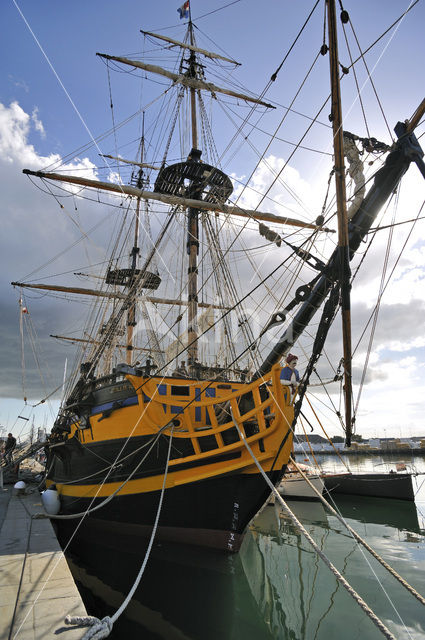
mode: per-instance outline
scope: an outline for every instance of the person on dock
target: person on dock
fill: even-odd
[[[292,354],[288,354],[285,359],[285,365],[282,369],[280,376],[280,380],[282,384],[290,387],[291,395],[291,401],[292,401],[298,386],[300,378],[298,370],[296,369],[298,358],[297,356]]]
[[[13,435],[12,433],[9,433],[6,441],[4,453],[4,460],[6,465],[11,463],[12,461],[12,453],[16,446],[16,439]]]

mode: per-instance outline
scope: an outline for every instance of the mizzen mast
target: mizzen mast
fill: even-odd
[[[126,357],[126,363],[130,365],[132,364],[133,339],[134,328],[136,325],[136,302],[133,298],[127,312],[127,334]],[[140,203],[141,201],[140,196],[136,201],[134,237],[134,241],[131,253],[131,265],[130,267],[133,277],[136,272],[137,266],[137,259],[140,250],[138,246],[139,228]],[[142,179],[143,171],[141,167],[138,172],[138,186]],[[143,142],[142,144],[142,156],[143,154]]]

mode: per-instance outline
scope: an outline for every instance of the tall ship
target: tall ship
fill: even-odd
[[[115,153],[102,154],[102,167],[72,175],[61,165],[41,171],[23,170],[33,180],[40,180],[56,198],[95,199],[100,208],[113,210],[115,232],[110,237],[107,264],[77,276],[93,283],[89,286],[14,281],[13,286],[91,300],[91,306],[80,337],[54,336],[78,344],[78,357],[71,374],[66,374],[65,393],[47,444],[46,484],[58,490],[61,516],[80,519],[99,535],[126,532],[147,538],[155,527],[157,539],[211,547],[228,552],[238,552],[246,527],[284,475],[290,457],[295,426],[302,411],[303,401],[333,321],[342,312],[341,376],[344,384],[345,411],[342,417],[349,446],[353,424],[352,397],[352,359],[350,317],[351,261],[369,239],[378,215],[413,161],[424,173],[423,154],[414,132],[425,111],[423,102],[410,119],[397,123],[395,141],[388,145],[344,130],[342,122],[336,12],[333,0],[325,0],[327,36],[320,53],[330,61],[332,152],[329,184],[334,184],[335,200],[325,204],[310,218],[290,214],[266,195],[278,182],[282,168],[277,168],[264,194],[255,192],[255,172],[242,180],[222,166],[210,119],[213,107],[226,108],[229,115],[240,106],[244,114],[236,135],[245,141],[279,105],[239,87],[232,74],[238,63],[230,57],[200,47],[188,1],[181,8],[186,31],[180,40],[161,34],[143,31],[145,55],[97,54],[111,76],[115,71],[127,73],[126,81],[148,84],[150,95],[135,115],[139,132],[136,152],[129,158],[118,145]],[[282,372],[287,355],[299,348],[299,337],[309,334],[309,353],[303,352],[301,379],[286,384]],[[362,154],[380,158],[380,168],[366,181],[358,167]],[[77,521],[57,519],[58,527],[64,527]],[[347,196],[346,177],[350,169],[351,191]],[[268,146],[259,156],[256,171],[264,160]],[[152,85],[160,95],[151,98]]]

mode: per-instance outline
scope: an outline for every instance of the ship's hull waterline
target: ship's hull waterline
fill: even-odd
[[[70,515],[88,512],[84,526],[99,532],[125,532],[146,537],[150,535],[158,511],[166,469],[165,486],[157,533],[158,539],[211,547],[231,552],[239,550],[246,526],[268,498],[270,490],[246,446],[245,441],[270,480],[276,485],[282,478],[291,451],[293,410],[289,396],[279,381],[280,367],[275,367],[269,375],[252,383],[205,381],[177,378],[145,378],[135,375],[117,375],[94,381],[76,411],[77,415],[66,434],[49,444],[48,485],[55,484],[61,499],[61,513]],[[70,532],[78,520],[57,521],[59,527]]]

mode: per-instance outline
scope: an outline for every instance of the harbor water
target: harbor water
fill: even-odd
[[[279,507],[268,505],[252,522],[239,554],[228,556],[198,548],[159,544],[154,545],[140,584],[130,604],[114,625],[111,637],[117,640],[137,637],[155,640],[263,640],[336,640],[340,638],[374,640],[384,636],[332,574],[288,516]],[[421,595],[425,595],[425,474],[425,457],[358,457],[346,460],[353,472],[391,471],[397,462],[404,462],[409,470],[419,473],[413,478],[415,502],[377,498],[338,496],[333,503],[351,527]],[[342,523],[319,502],[287,502],[290,507],[320,548],[398,640],[422,640],[425,636],[425,607],[356,542]],[[95,545],[69,545],[68,561],[89,613],[101,617],[115,613],[131,588],[143,561],[145,549],[140,540],[114,535],[110,539],[99,532]],[[319,460],[327,471],[341,471],[345,468],[340,460],[324,457]]]

